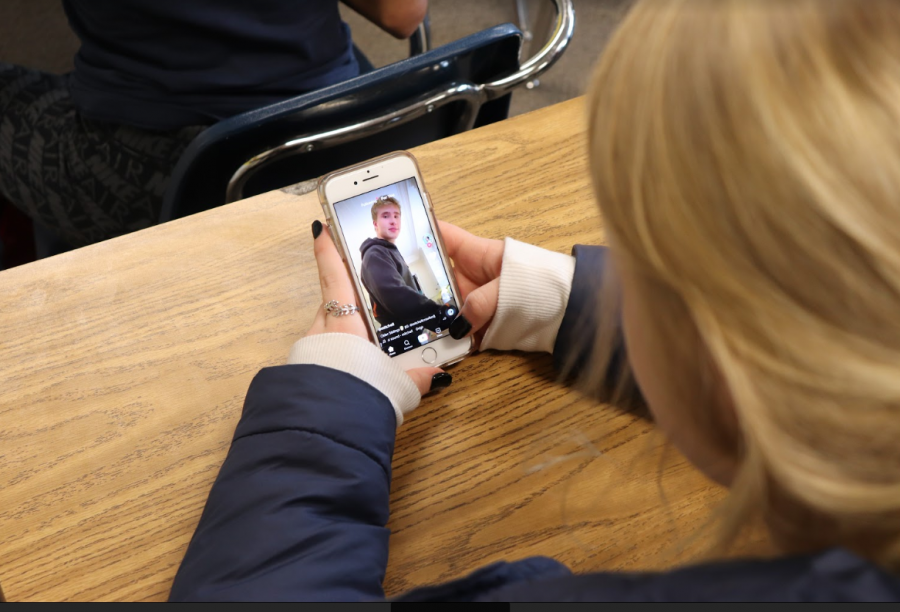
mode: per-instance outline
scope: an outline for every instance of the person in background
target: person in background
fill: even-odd
[[[610,247],[575,246],[573,258],[522,243],[482,239],[446,223],[440,227],[465,299],[454,337],[486,329],[480,349],[547,351],[597,387],[632,373],[658,427],[699,470],[731,491],[705,535],[716,544],[706,562],[661,572],[572,574],[562,563],[542,557],[493,564],[457,581],[413,590],[399,600],[575,601],[580,600],[682,601],[721,600],[816,601],[900,600],[900,216],[900,3],[891,0],[643,0],[634,5],[600,58],[587,100],[588,165]],[[321,308],[308,335],[293,346],[287,365],[262,369],[251,384],[232,445],[173,584],[171,599],[379,599],[387,561],[390,472],[396,430],[425,393],[449,383],[448,375],[432,367],[401,371],[370,342],[360,316],[331,317]],[[324,301],[354,302],[353,286],[327,232],[315,221],[313,231]],[[763,523],[779,553],[775,557],[724,561],[720,555],[744,529]],[[579,345],[587,312],[595,314],[594,349]]]
[[[373,68],[352,43],[349,27],[340,18],[337,0],[189,0],[185,2],[155,2],[148,0],[62,0],[70,25],[81,41],[72,74],[56,75],[0,63],[0,195],[75,248],[156,224],[170,175],[185,147],[206,127],[225,118],[355,77]],[[396,38],[409,38],[425,17],[428,0],[343,0],[346,4]]]

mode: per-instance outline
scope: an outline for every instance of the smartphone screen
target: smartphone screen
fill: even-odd
[[[451,266],[443,260],[435,239],[435,232],[415,178],[410,178],[334,203],[334,209],[352,265],[359,279],[366,308],[375,328],[379,345],[389,356],[397,356],[448,335],[448,327],[458,312],[458,305],[446,271]]]

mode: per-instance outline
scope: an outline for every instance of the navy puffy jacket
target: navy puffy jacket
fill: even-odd
[[[204,512],[172,587],[171,600],[242,600],[357,601],[383,599],[382,583],[387,563],[390,478],[396,423],[392,404],[380,392],[349,374],[314,365],[291,365],[262,369],[252,382],[230,451],[212,488]],[[458,581],[411,591],[399,600],[599,601],[638,601],[761,600],[775,601],[900,600],[900,579],[843,550],[830,550],[819,554],[774,560],[719,563],[684,568],[666,573],[573,575],[561,564],[546,557],[494,564]],[[582,312],[596,312],[594,282],[606,251],[598,247],[575,247],[576,263],[573,289],[554,352],[558,362],[571,350],[575,321],[583,325]]]

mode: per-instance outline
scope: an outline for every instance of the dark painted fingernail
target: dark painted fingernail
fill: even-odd
[[[452,321],[449,328],[449,332],[452,338],[457,339],[461,339],[467,335],[471,331],[472,327],[469,321],[464,316],[460,314]]]
[[[432,391],[448,387],[452,382],[452,376],[444,371],[433,376],[431,385],[430,390]]]
[[[315,220],[312,224],[312,232],[314,240],[320,235],[323,229],[323,225],[319,220]]]

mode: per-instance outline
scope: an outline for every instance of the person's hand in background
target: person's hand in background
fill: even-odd
[[[427,14],[428,4],[427,0],[340,0],[346,5],[383,30],[398,39],[408,39],[423,21]]]

